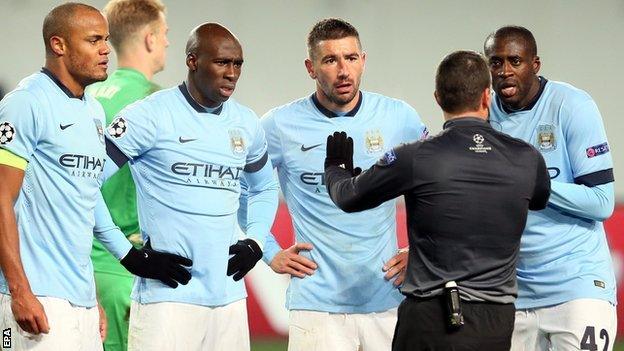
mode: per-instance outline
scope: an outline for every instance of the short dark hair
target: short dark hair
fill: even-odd
[[[47,55],[48,54],[52,54],[52,50],[50,44],[50,39],[54,36],[67,37],[69,34],[69,28],[74,22],[74,16],[78,9],[85,9],[100,12],[96,8],[86,4],[74,2],[68,2],[53,8],[46,16],[43,23],[42,32]]]
[[[354,37],[357,39],[358,45],[361,49],[361,45],[358,32],[356,28],[345,20],[337,18],[326,18],[316,23],[310,31],[307,40],[308,54],[311,59],[314,55],[314,49],[319,42],[325,40],[332,40],[341,39],[347,37]]]
[[[523,40],[526,45],[527,53],[533,56],[537,56],[537,44],[535,39],[531,31],[524,27],[520,26],[512,25],[507,25],[509,26],[504,26],[489,34],[484,43],[484,52],[487,55],[488,46],[492,44],[487,44],[496,39],[517,38]]]
[[[466,111],[474,111],[478,110],[482,95],[485,89],[489,88],[491,83],[491,78],[488,66],[483,56],[475,51],[457,51],[448,55],[442,60],[437,69],[435,81],[437,98],[442,110],[448,113],[460,113]]]

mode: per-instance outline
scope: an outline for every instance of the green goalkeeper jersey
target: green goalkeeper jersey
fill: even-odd
[[[145,97],[158,90],[158,86],[146,79],[144,75],[136,70],[128,68],[119,68],[110,75],[106,81],[93,84],[87,88],[87,92],[97,99],[103,107],[106,115],[107,126],[121,110],[128,105]],[[114,222],[127,236],[140,238],[139,234],[140,232],[137,214],[136,195],[136,189],[127,163],[108,180],[104,184],[102,188],[103,197],[108,207]],[[98,240],[94,240],[92,255],[95,272],[105,272],[131,276],[103,246]]]

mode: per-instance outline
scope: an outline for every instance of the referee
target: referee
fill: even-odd
[[[326,186],[333,201],[344,211],[353,212],[372,208],[400,195],[405,195],[410,249],[406,279],[401,291],[407,297],[400,306],[392,350],[509,350],[514,321],[514,301],[517,295],[516,275],[515,271],[521,235],[526,222],[528,209],[539,210],[545,207],[549,196],[550,182],[545,163],[539,152],[527,143],[493,130],[487,121],[491,97],[489,68],[481,55],[471,51],[457,51],[444,58],[437,70],[435,98],[443,111],[445,119],[444,130],[435,137],[397,147],[387,152],[373,167],[356,177],[352,160],[353,142],[344,132],[328,136],[327,155],[325,163]]]

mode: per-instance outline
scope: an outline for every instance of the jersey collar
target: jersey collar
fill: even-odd
[[[209,113],[214,114],[219,116],[222,111],[223,107],[223,102],[219,107],[212,111],[208,111],[205,107],[198,103],[190,94],[187,86],[185,82],[184,82],[178,86],[180,91],[185,98],[187,102],[196,112],[201,113]]]
[[[359,91],[359,98],[358,102],[355,107],[346,114],[342,116],[340,116],[332,111],[324,107],[320,102],[316,96],[316,92],[311,95],[311,99],[316,108],[322,113],[329,118],[340,117],[352,117],[356,115],[360,108],[363,100],[363,95],[361,91]]]
[[[528,105],[521,109],[515,110],[510,108],[502,103],[502,102],[497,95],[495,96],[496,102],[500,108],[508,114],[524,111],[528,111],[532,109],[537,103],[543,92],[545,87],[548,81],[544,76],[539,76],[540,83],[540,87],[537,94],[533,99]]]
[[[49,77],[69,98],[73,98],[83,100],[84,96],[84,94],[80,95],[82,96],[77,96],[72,93],[51,71],[44,67],[41,69],[41,73],[43,73]]]
[[[443,126],[443,129],[445,129],[456,126],[462,127],[463,126],[477,126],[490,127],[489,122],[480,118],[468,116],[463,117],[459,117],[446,121]]]

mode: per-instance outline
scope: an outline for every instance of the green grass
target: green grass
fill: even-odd
[[[252,340],[251,345],[251,351],[287,351],[287,339],[255,339],[257,340]]]
[[[267,340],[256,340],[252,341],[251,346],[251,351],[287,351],[287,340],[278,339],[276,340],[269,339]],[[615,345],[613,351],[624,351],[624,341],[618,341]]]

